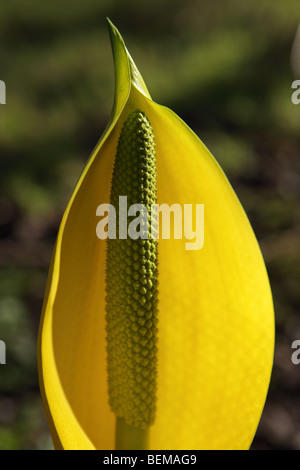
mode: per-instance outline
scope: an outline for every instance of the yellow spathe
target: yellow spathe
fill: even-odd
[[[215,160],[197,136],[170,110],[153,102],[117,30],[110,24],[116,71],[116,87],[114,108],[109,125],[86,165],[67,207],[60,227],[49,275],[40,327],[38,351],[39,373],[42,396],[55,446],[64,449],[114,449],[115,417],[109,408],[107,392],[105,326],[105,258],[106,242],[96,237],[96,206],[108,202],[114,160],[118,138],[126,116],[134,109],[141,109],[150,121],[156,141],[158,204],[204,204],[204,247],[200,250],[186,251],[185,240],[159,240],[159,333],[157,415],[150,432],[149,449],[248,449],[256,431],[266,398],[273,362],[274,334],[274,314],[268,277],[259,247],[248,220],[231,186]]]

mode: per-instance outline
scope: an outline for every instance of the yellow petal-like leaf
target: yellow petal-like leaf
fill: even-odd
[[[272,368],[274,337],[274,315],[269,281],[257,241],[245,213],[225,175],[211,154],[194,133],[170,110],[152,101],[143,80],[116,29],[110,24],[116,71],[116,91],[112,116],[106,131],[93,152],[79,180],[67,207],[59,230],[45,297],[39,335],[39,371],[42,395],[55,446],[64,449],[115,449],[115,417],[109,407],[107,385],[105,315],[105,265],[106,241],[96,238],[96,208],[100,204],[109,202],[111,180],[118,139],[125,119],[132,110],[139,109],[148,117],[155,135],[157,167],[157,204],[204,204],[204,247],[197,250],[186,250],[187,239],[159,240],[159,323],[157,412],[155,422],[150,430],[149,449],[248,449],[252,441],[265,403]]]

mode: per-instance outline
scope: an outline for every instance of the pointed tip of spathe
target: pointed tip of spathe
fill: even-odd
[[[112,22],[109,17],[106,17],[107,27],[108,25],[109,32],[112,42],[117,38],[120,42],[124,44],[123,38],[122,37],[119,31],[116,27]]]
[[[106,22],[109,29],[109,30],[113,30],[116,29],[114,25],[108,16],[107,18],[106,16]]]
[[[106,21],[108,26],[114,59],[116,65],[116,69],[121,67],[118,66],[120,62],[126,63],[126,68],[128,72],[128,77],[129,81],[135,85],[147,98],[152,99],[148,91],[143,79],[126,47],[125,43],[119,31],[108,17],[106,17]]]

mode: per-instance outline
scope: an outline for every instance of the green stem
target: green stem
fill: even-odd
[[[116,423],[116,450],[147,450],[148,446],[149,428],[143,429],[137,428],[133,426],[127,424],[123,418],[117,418]]]

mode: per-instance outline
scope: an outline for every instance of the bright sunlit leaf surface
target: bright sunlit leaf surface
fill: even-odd
[[[40,384],[48,421],[56,448],[71,449],[115,449],[116,417],[109,404],[107,368],[106,325],[106,256],[107,240],[100,240],[96,235],[96,209],[100,204],[109,203],[114,163],[121,129],[128,115],[139,109],[150,122],[155,141],[157,204],[204,204],[204,246],[197,250],[186,250],[186,239],[158,239],[158,310],[156,410],[154,422],[150,427],[148,449],[248,449],[256,432],[267,394],[273,361],[274,317],[271,293],[265,266],[257,241],[242,207],[222,170],[205,146],[183,121],[170,110],[152,101],[144,82],[115,27],[109,24],[115,64],[116,89],[112,117],[81,175],[64,214],[58,234],[47,285],[40,328],[38,353]]]

